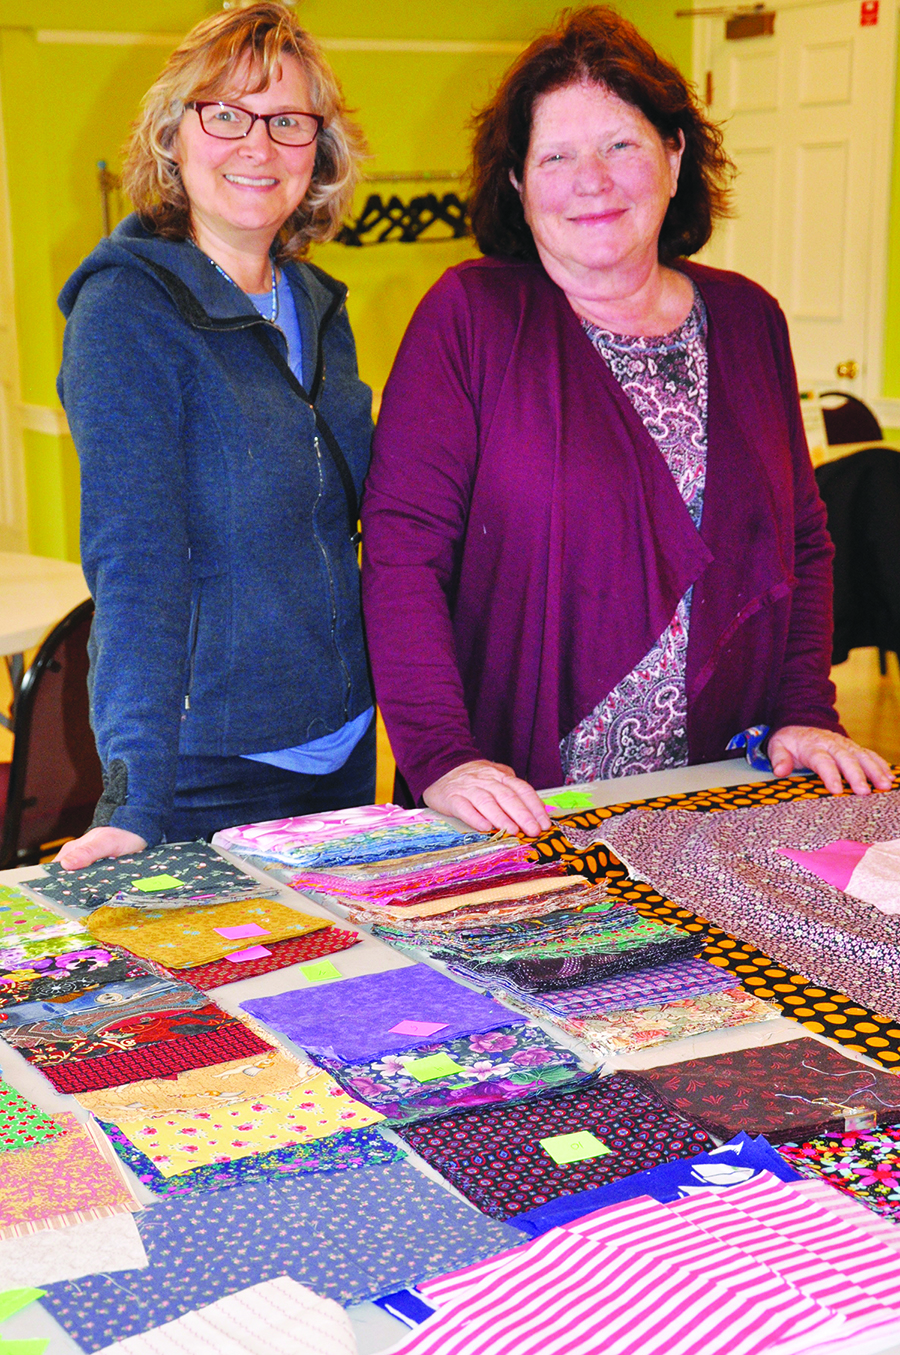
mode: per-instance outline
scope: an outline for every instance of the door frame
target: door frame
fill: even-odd
[[[0,381],[0,550],[27,551],[28,536],[18,339],[16,321],[11,222],[2,98],[0,90],[0,304],[7,319],[7,336],[6,351],[0,358],[7,366],[7,383]]]
[[[872,190],[869,203],[861,206],[868,220],[866,320],[864,328],[864,351],[861,357],[862,373],[858,388],[863,398],[874,406],[883,423],[897,424],[898,401],[883,398],[885,329],[887,321],[887,293],[896,83],[897,78],[898,0],[883,0],[878,29],[880,58],[876,75],[876,99],[879,112],[872,130]],[[693,70],[695,82],[702,94],[706,73],[710,68],[710,52],[715,36],[713,24],[725,22],[721,15],[704,17],[695,9],[693,20]],[[837,0],[802,0],[795,4],[773,1],[765,7],[776,11],[799,8],[811,8],[847,2]],[[849,385],[835,376],[834,387]]]

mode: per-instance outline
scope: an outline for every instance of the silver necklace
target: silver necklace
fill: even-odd
[[[279,299],[277,287],[276,270],[274,261],[270,259],[271,273],[270,312],[269,320],[274,324],[277,320],[279,312]],[[231,276],[211,257],[207,256],[210,263],[218,272],[238,290],[242,290]]]

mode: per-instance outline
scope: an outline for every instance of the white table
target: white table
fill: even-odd
[[[14,705],[24,672],[24,651],[37,646],[52,627],[89,596],[81,566],[71,562],[14,552],[0,552],[0,655],[5,656],[11,681]],[[12,729],[12,719],[0,712],[0,725]]]
[[[742,761],[729,761],[578,786],[598,806],[772,779],[768,774],[751,769]],[[812,1034],[799,1024],[782,1018],[771,1022],[713,1032],[628,1055],[606,1059],[603,1071],[656,1066],[753,1046],[808,1037]],[[14,1050],[1,1046],[3,1076],[47,1112],[72,1112],[84,1121],[88,1117],[72,1096],[62,1096]],[[370,1302],[350,1308],[360,1355],[377,1355],[397,1343],[408,1329]],[[6,1338],[49,1337],[46,1355],[76,1355],[81,1350],[43,1308],[33,1305],[3,1324],[0,1333]],[[360,944],[330,957],[344,977],[403,967],[415,961],[368,935]],[[214,1001],[236,1013],[240,1002],[306,985],[295,966],[213,990]],[[283,888],[282,902],[336,920],[320,898],[312,899]],[[41,872],[38,866],[0,872],[0,883],[26,883]],[[454,1189],[413,1154],[410,1160],[455,1195]],[[540,1023],[581,1053],[585,1048],[548,1023]],[[237,858],[228,857],[252,875],[273,880]],[[846,1049],[844,1054],[883,1072],[881,1066]],[[838,1355],[863,1355],[863,1349],[848,1345]],[[155,1198],[132,1177],[140,1195],[149,1202]],[[877,1355],[900,1355],[900,1346],[892,1346]],[[85,915],[74,909],[55,909],[83,920]],[[871,1345],[867,1345],[864,1355],[876,1355]]]

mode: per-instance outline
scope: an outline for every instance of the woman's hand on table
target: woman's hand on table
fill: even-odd
[[[529,836],[535,836],[551,827],[551,821],[541,799],[531,785],[517,776],[511,767],[485,760],[474,760],[456,767],[428,787],[423,794],[424,803],[435,811],[456,817],[477,830],[503,829],[512,834],[522,832]]]
[[[147,846],[147,842],[137,834],[111,826],[91,828],[79,838],[74,839],[63,846],[55,859],[64,869],[71,870],[79,869],[92,864],[98,859],[123,856],[143,851]]]
[[[809,769],[818,774],[829,792],[836,794],[844,792],[842,777],[855,795],[868,795],[873,787],[878,790],[889,790],[893,784],[893,776],[887,762],[876,753],[833,731],[801,726],[784,726],[771,735],[768,744],[768,755],[775,776],[785,776],[796,770]]]

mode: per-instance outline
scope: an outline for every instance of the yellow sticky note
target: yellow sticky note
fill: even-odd
[[[548,1153],[557,1165],[565,1165],[591,1158],[610,1154],[612,1150],[589,1131],[553,1136],[539,1140],[540,1144]]]
[[[145,877],[131,881],[131,888],[144,892],[156,892],[176,888],[185,887],[185,882],[167,874],[162,874],[154,876]]]
[[[443,1052],[416,1059],[403,1059],[404,1070],[419,1081],[425,1082],[463,1071],[462,1066],[455,1062],[451,1056]]]
[[[300,966],[300,972],[309,982],[320,982],[344,977],[331,961],[324,960]]]

